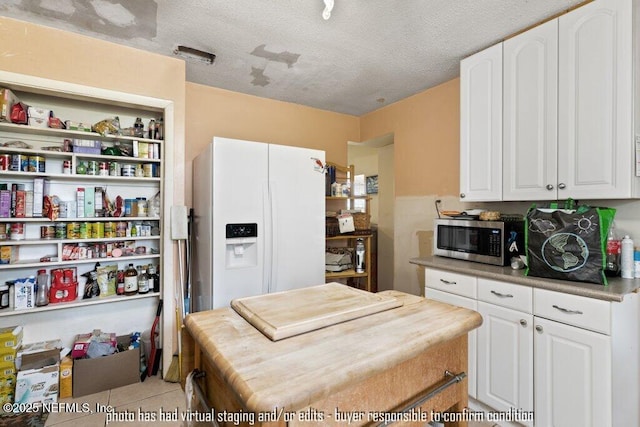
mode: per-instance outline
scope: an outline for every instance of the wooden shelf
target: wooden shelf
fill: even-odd
[[[59,310],[92,305],[117,303],[139,299],[150,298],[157,298],[160,296],[160,292],[150,292],[146,294],[138,294],[130,296],[116,295],[100,298],[101,297],[96,297],[88,299],[77,299],[73,301],[57,303],[51,303],[46,306],[29,309],[14,310],[9,308],[0,310],[0,317],[12,316],[26,314],[38,313],[46,311]]]
[[[354,269],[350,269],[345,271],[337,272],[326,272],[325,274],[325,278],[328,279],[353,278],[364,277],[368,277],[368,270],[363,273],[356,273]]]
[[[339,235],[330,237],[326,237],[327,242],[328,241],[334,240],[354,239],[363,238],[368,238],[372,237],[372,234],[354,235],[350,234],[346,234],[344,235]]]

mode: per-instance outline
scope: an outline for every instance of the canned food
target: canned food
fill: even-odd
[[[29,156],[28,159],[28,172],[31,172],[44,173],[46,168],[45,158],[41,156]]]
[[[92,224],[91,233],[91,238],[103,238],[104,236],[105,229],[104,228],[104,223],[100,222],[95,222]]]
[[[11,161],[10,168],[8,168],[12,171],[22,171],[23,169],[22,170],[23,159],[28,162],[27,157],[20,154],[13,154],[15,155],[11,155]]]
[[[121,221],[117,223],[116,228],[115,237],[126,237],[127,223],[128,222]]]
[[[130,177],[134,177],[135,175],[135,166],[133,165],[123,165],[121,169],[121,175],[123,176]]]
[[[79,224],[79,230],[78,237],[81,239],[85,239],[89,238],[90,228],[92,226],[90,222],[83,222]]]
[[[3,154],[1,155],[0,156],[0,170],[9,170],[11,165],[11,155],[9,154]]]
[[[107,162],[100,162],[98,166],[99,173],[97,173],[101,176],[108,176],[109,174],[109,163]]]
[[[66,225],[63,223],[57,223],[55,226],[55,238],[58,239],[64,239],[66,236]]]
[[[25,223],[11,223],[10,230],[10,239],[13,240],[24,240],[25,238]]]
[[[153,177],[154,175],[154,165],[150,163],[146,163],[148,164],[144,164],[143,167],[144,177]]]
[[[116,226],[115,222],[105,222],[104,225],[104,237],[107,238],[111,238],[116,237]]]
[[[41,226],[40,229],[40,237],[43,239],[52,239],[56,237],[56,227],[51,225],[49,226]]]
[[[91,160],[93,161],[88,161],[87,168],[87,175],[98,175],[98,163],[99,162]]]
[[[67,231],[66,234],[66,238],[69,239],[75,239],[79,238],[80,230],[80,223],[76,222],[68,222],[66,226]]]
[[[134,211],[133,204],[135,203],[135,199],[125,199],[124,208],[124,216],[133,216],[133,209]]]
[[[120,164],[117,162],[110,162],[109,165],[109,175],[112,176],[120,176]]]

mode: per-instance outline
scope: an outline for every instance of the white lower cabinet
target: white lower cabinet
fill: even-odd
[[[609,427],[640,426],[640,294],[632,292],[624,295],[623,302],[613,302],[467,275],[425,268],[426,297],[479,311],[483,318],[483,325],[475,331],[477,338],[475,350],[470,338],[470,388],[472,374],[476,389],[469,389],[469,396],[497,411],[506,412],[512,410],[533,411],[535,427]],[[471,370],[471,355],[477,355],[477,365]]]
[[[478,310],[483,318],[483,324],[478,330],[478,346],[477,350],[478,358],[477,399],[497,410],[507,412],[513,409],[517,409],[529,412],[533,411],[533,315],[479,301]]]
[[[537,426],[612,426],[612,412],[611,351],[611,337],[542,318],[535,318],[535,420]]]

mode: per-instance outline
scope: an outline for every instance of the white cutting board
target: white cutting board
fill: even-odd
[[[372,293],[337,283],[329,283],[321,285],[281,292],[237,299],[231,301],[231,307],[248,322],[270,339],[275,341],[351,320],[401,306],[403,302],[391,296]]]

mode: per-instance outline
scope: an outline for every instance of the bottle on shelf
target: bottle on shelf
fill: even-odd
[[[612,277],[620,275],[620,258],[621,242],[616,233],[615,222],[612,222],[609,229],[606,247],[606,256],[605,275]]]
[[[365,273],[365,252],[364,239],[358,238],[356,241],[356,248],[355,253],[356,257],[355,270],[356,273]]]
[[[117,273],[117,277],[116,294],[119,295],[124,295],[125,293],[125,287],[124,283],[125,271],[123,270],[118,270]]]
[[[634,243],[629,235],[625,235],[621,243],[621,257],[620,255],[621,263],[621,277],[625,279],[634,279]]]
[[[125,295],[129,296],[134,295],[138,293],[138,284],[137,279],[138,273],[131,262],[125,271],[124,283]]]
[[[48,281],[48,276],[45,269],[41,269],[37,271],[36,285],[37,283],[36,302],[36,306],[45,306],[49,304],[49,296]]]
[[[153,292],[159,292],[159,276],[156,272],[156,268],[154,264],[149,264],[148,268],[149,284],[149,290]]]
[[[145,268],[144,267],[140,267],[138,276],[137,280],[138,284],[138,293],[140,294],[144,294],[148,293],[150,289],[149,288],[148,276]]]

